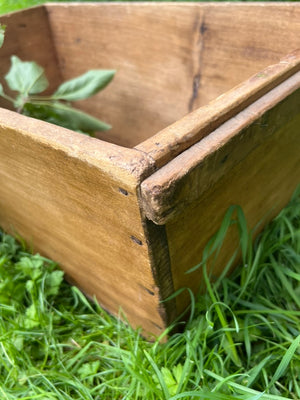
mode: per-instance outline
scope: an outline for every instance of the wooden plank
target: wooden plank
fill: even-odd
[[[285,206],[294,190],[300,181],[300,160],[299,156],[300,140],[300,91],[299,89],[270,110],[263,113],[256,113],[257,117],[249,126],[244,126],[236,140],[230,140],[227,145],[222,139],[213,150],[215,154],[194,165],[182,178],[176,177],[176,190],[169,189],[172,193],[168,199],[172,202],[172,195],[176,206],[177,199],[181,197],[180,213],[175,213],[167,221],[165,226],[168,242],[174,290],[184,287],[191,288],[195,293],[203,283],[201,269],[191,274],[185,273],[201,261],[203,249],[211,237],[219,228],[225,213],[229,206],[236,204],[241,206],[246,216],[250,228],[253,229],[258,223],[260,230]],[[238,246],[238,237],[237,228],[233,227],[223,246],[211,272],[215,276],[219,275]],[[190,301],[188,293],[184,293],[176,299],[178,314],[182,311]],[[204,155],[206,146],[200,143],[187,151]],[[224,129],[233,129],[228,124]],[[185,169],[182,158],[181,167]]]
[[[100,137],[118,144],[131,147],[143,141],[180,118],[199,105],[230,89],[264,67],[273,63],[288,52],[299,47],[299,31],[300,7],[294,3],[256,5],[258,4],[183,4],[165,3],[107,4],[78,5],[71,8],[66,5],[49,5],[48,10],[61,66],[65,79],[82,72],[86,68],[103,67],[116,68],[118,72],[115,81],[96,101],[82,103],[83,109],[93,113],[100,108],[103,118],[113,122],[114,127],[109,135]],[[141,146],[142,151],[151,151],[159,166],[163,164],[164,151],[168,152],[167,143],[160,144],[161,135],[148,143]],[[178,140],[171,149],[169,158],[182,149]],[[240,34],[236,35],[236,26],[227,22],[233,19],[237,21]],[[219,50],[220,35],[224,44],[224,50]],[[174,136],[174,130],[170,130],[167,142]],[[285,29],[288,22],[288,29],[280,30],[275,28],[281,26]],[[72,23],[79,27],[74,31]],[[84,32],[84,38],[77,33]],[[246,61],[241,68],[243,57]],[[89,26],[84,22],[89,19]],[[235,45],[230,45],[232,39]],[[99,49],[103,49],[100,55]]]
[[[141,183],[141,189],[144,211],[148,218],[159,224],[163,224],[182,212],[186,207],[190,207],[211,186],[224,175],[228,174],[235,165],[242,162],[246,156],[270,137],[276,130],[285,125],[292,116],[299,114],[300,106],[299,98],[300,78],[300,71],[258,100],[196,144],[175,158]],[[270,160],[270,164],[276,160]],[[251,130],[247,129],[251,125]],[[299,178],[296,174],[295,179]]]
[[[136,193],[139,182],[146,170],[151,166],[146,158],[135,150],[124,149],[44,122],[31,119],[0,108],[0,224],[6,231],[21,235],[36,250],[60,263],[71,280],[91,296],[95,295],[101,304],[112,313],[117,314],[121,305],[133,326],[143,326],[144,330],[159,334],[165,326],[160,312],[161,308],[159,294],[150,264],[148,240],[143,225]]]
[[[140,4],[50,4],[45,7],[50,20],[51,32],[45,17],[45,9],[41,7],[7,16],[13,29],[12,41],[15,46],[10,54],[24,51],[50,70],[49,77],[54,86],[61,82],[61,73],[66,80],[93,68],[112,68],[118,71],[112,84],[96,97],[80,104],[82,109],[110,122],[114,126],[111,131],[98,135],[102,139],[129,147],[136,145],[177,120],[199,105],[203,104],[245,79],[262,66],[269,65],[290,50],[298,46],[300,10],[299,5],[292,4],[259,6],[251,5],[154,3]],[[158,165],[162,165],[163,143],[157,149],[156,140],[152,144],[154,158],[159,157]],[[236,39],[235,27],[227,22],[234,14],[240,28],[240,41]],[[58,57],[60,72],[51,72],[56,64],[51,61],[51,56]],[[286,24],[279,21],[289,21],[289,29],[275,30],[276,25],[286,28]],[[181,147],[176,142],[172,150],[172,155]],[[55,44],[55,51],[46,44],[52,45],[52,36]],[[241,66],[247,48],[248,54]],[[30,23],[19,22],[29,19]],[[222,42],[223,50],[218,47]],[[33,34],[29,35],[29,26]],[[27,45],[23,46],[23,37]]]
[[[0,17],[0,23],[6,25],[6,31],[4,43],[0,53],[0,77],[6,93],[10,93],[3,78],[9,70],[10,66],[10,56],[17,55],[22,61],[34,61],[41,65],[45,70],[50,85],[47,91],[51,93],[62,81],[61,73],[58,67],[56,52],[52,40],[51,32],[49,24],[46,9],[42,6],[37,7],[5,15]],[[12,104],[0,97],[0,107],[12,108]]]
[[[257,73],[241,84],[216,99],[205,106],[201,107],[134,148],[141,150],[146,153],[155,160],[157,166],[161,167],[174,158],[179,154],[203,138],[233,116],[293,74],[300,69],[300,49],[285,57],[280,63],[268,67],[262,71]]]
[[[194,102],[194,109],[203,105],[242,82],[250,76],[270,65],[275,63],[282,57],[300,47],[300,9],[299,4],[291,2],[273,3],[264,2],[254,3],[238,3],[212,4],[205,8],[203,27],[203,36],[204,46],[202,50],[200,70],[201,78],[198,84],[198,95]]]
[[[98,136],[103,139],[124,146],[131,147],[147,138],[186,114],[192,91],[191,70],[195,31],[202,12],[202,7],[170,4],[166,7],[158,3],[127,3],[97,3],[92,4],[79,4],[70,6],[66,4],[47,5],[48,12],[63,78],[68,79],[89,69],[102,68],[116,69],[117,73],[112,83],[101,93],[92,99],[81,103],[80,108],[95,115],[112,124],[112,130]]]

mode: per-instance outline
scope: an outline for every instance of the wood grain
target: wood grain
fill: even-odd
[[[285,58],[280,62],[266,68],[262,71],[258,72],[249,79],[212,101],[207,105],[201,107],[175,123],[139,145],[136,148],[146,153],[155,160],[156,166],[161,167],[173,159],[182,152],[217,128],[257,99],[282,82],[294,73],[300,70],[300,50],[296,50]]]
[[[166,223],[166,228],[174,289],[188,287],[196,292],[202,284],[202,276],[201,269],[191,274],[185,274],[188,270],[200,262],[204,248],[211,236],[219,229],[224,215],[230,205],[241,205],[251,229],[259,224],[259,229],[255,231],[255,235],[286,205],[290,197],[300,181],[300,159],[299,155],[300,143],[300,91],[299,89],[271,110],[263,114],[249,126],[242,129],[239,136],[240,140],[233,140],[227,147],[225,143],[220,142],[220,147],[215,150],[215,155],[207,159],[207,163],[199,164],[176,184],[182,200],[186,194],[187,202],[180,205],[181,213],[175,214]],[[222,247],[220,254],[214,263],[211,273],[215,276],[219,276],[226,264],[238,246],[238,235],[237,228],[232,228]],[[184,292],[177,300],[177,312],[181,312],[186,307],[190,300],[188,294]],[[240,161],[236,160],[240,150],[241,156]],[[220,173],[220,169],[225,169],[227,173]],[[201,146],[200,141],[198,149],[201,154]],[[231,156],[235,160],[231,165]],[[234,266],[240,260],[236,259]],[[213,178],[216,173],[217,181]],[[229,169],[225,167],[229,162]],[[175,203],[177,194],[175,191]],[[213,177],[210,182],[209,176]],[[259,140],[254,139],[259,136]]]
[[[280,127],[286,124],[292,115],[298,115],[300,108],[299,92],[300,84],[300,71],[294,75],[249,106],[197,143],[168,163],[142,182],[141,187],[144,211],[148,218],[158,224],[164,224],[175,216],[179,214],[186,208],[192,206],[204,192],[223,176],[230,172],[235,165],[242,162],[248,154],[262,143]],[[278,103],[280,103],[280,111],[278,111]],[[296,174],[295,181],[300,178]],[[251,126],[251,131],[247,128]]]
[[[192,62],[194,21],[201,17],[201,7],[185,7],[170,4],[166,7],[156,3],[103,3],[95,4],[60,5],[47,5],[49,17],[60,66],[64,79],[73,77],[89,69],[100,68],[116,69],[117,73],[111,84],[101,93],[92,99],[81,103],[79,107],[110,123],[114,127],[109,133],[99,134],[100,138],[124,146],[131,147],[149,137],[186,114],[192,91],[191,72],[190,68]]]
[[[132,326],[143,326],[145,332],[160,333],[165,326],[160,313],[159,292],[154,279],[148,253],[149,249],[141,218],[136,192],[140,177],[149,166],[147,159],[140,153],[135,150],[121,149],[116,146],[40,121],[31,119],[6,110],[0,110],[0,219],[2,227],[9,232],[20,235],[36,250],[60,263],[72,281],[91,296],[95,295],[101,304],[112,313],[117,314],[121,305]]]
[[[191,144],[190,132],[180,125],[163,132],[157,136],[157,132],[183,117],[191,111],[217,97],[300,46],[300,5],[295,3],[277,4],[258,4],[156,3],[138,3],[134,4],[106,3],[99,4],[57,5],[47,6],[55,44],[63,77],[67,79],[83,72],[88,68],[114,68],[118,71],[113,84],[97,97],[80,105],[83,109],[112,123],[113,129],[109,134],[99,135],[102,139],[126,146],[131,147],[150,138],[150,142],[142,143],[138,148],[151,154],[159,167]],[[187,139],[178,138],[179,130]]]
[[[10,54],[25,52],[48,69],[50,81],[56,86],[62,79],[68,79],[94,68],[110,68],[118,70],[115,79],[103,92],[89,100],[79,103],[80,108],[113,124],[113,129],[109,132],[99,134],[99,138],[127,147],[132,147],[146,140],[198,107],[204,105],[261,69],[273,63],[289,52],[299,47],[300,17],[300,5],[295,3],[275,4],[265,4],[149,3],[124,4],[120,3],[84,4],[51,4],[9,15],[10,33]],[[151,153],[159,167],[171,158],[191,144],[190,138],[183,147],[175,133],[175,140],[169,152],[167,143],[174,135],[174,131],[180,126],[163,132],[169,136],[164,143],[161,134],[142,145],[140,149]],[[183,129],[186,137],[190,136],[189,132]],[[45,20],[47,13],[49,22]]]
[[[300,47],[300,9],[299,4],[290,2],[280,3],[255,2],[251,3],[227,3],[223,4],[213,3],[206,6],[204,14],[203,29],[204,46],[201,59],[201,80],[199,86],[199,94],[194,103],[194,109],[203,105],[247,79],[252,75],[275,63],[289,53]]]

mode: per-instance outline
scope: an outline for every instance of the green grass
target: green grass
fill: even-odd
[[[167,343],[160,343],[158,339],[151,343],[143,339],[139,333],[102,310],[99,305],[88,302],[78,289],[68,285],[54,262],[28,252],[10,236],[1,233],[0,250],[0,398],[4,400],[25,399],[59,400],[184,399],[228,400],[232,399],[271,400],[300,399],[300,190],[291,202],[250,246],[251,234],[246,232],[246,223],[239,207],[233,207],[227,213],[219,232],[207,246],[200,268],[205,270],[206,262],[220,246],[230,224],[237,223],[241,233],[241,245],[244,261],[231,278],[222,278],[213,284],[206,280],[207,293],[194,299],[189,322],[181,325],[181,331],[172,335]]]

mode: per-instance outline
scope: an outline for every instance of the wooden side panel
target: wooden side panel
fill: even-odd
[[[166,212],[163,219],[155,221],[161,223],[165,222],[169,248],[174,289],[189,287],[196,291],[201,283],[201,271],[190,274],[184,273],[201,261],[203,249],[210,238],[220,226],[223,216],[230,205],[236,204],[242,206],[251,229],[259,223],[261,228],[285,206],[295,188],[300,182],[300,89],[290,92],[294,84],[299,87],[300,72],[295,76],[239,114],[203,140],[147,179],[142,184],[142,194],[148,182],[156,176],[156,181],[152,184],[153,195],[156,199],[160,198]],[[238,245],[237,232],[232,232],[224,244],[214,270],[215,276],[220,273]],[[177,301],[178,313],[186,306],[189,299],[183,294]],[[287,89],[293,83],[287,92],[288,96],[284,98],[276,97],[283,86]],[[162,189],[162,175],[164,169],[165,192]],[[171,175],[171,163],[177,167]],[[273,107],[270,97],[274,100]]]
[[[274,63],[282,57],[300,47],[300,5],[296,3],[264,3],[240,3],[212,4],[205,8],[203,24],[203,45],[199,68],[200,74],[198,85],[198,94],[193,105],[194,109],[206,104],[210,101],[243,81],[253,74]]]
[[[53,43],[46,10],[43,6],[5,15],[0,17],[0,23],[6,25],[6,31],[4,43],[0,53],[0,77],[6,93],[9,93],[4,78],[10,67],[10,56],[17,55],[22,61],[34,61],[41,65],[45,70],[50,84],[48,92],[53,91],[61,82],[61,76],[56,56],[56,52]],[[11,104],[0,96],[0,107],[11,108]]]
[[[285,57],[278,64],[271,65],[251,77],[237,86],[212,101],[207,105],[199,108],[186,116],[135,147],[147,154],[153,159],[159,168],[172,160],[182,152],[208,135],[223,123],[231,118],[256,100],[281,83],[296,72],[300,70],[300,48]]]
[[[180,213],[194,202],[210,187],[224,175],[230,172],[235,165],[243,162],[244,158],[278,129],[290,118],[293,109],[294,114],[299,113],[299,99],[297,95],[300,89],[300,71],[249,106],[204,138],[171,161],[142,182],[141,187],[144,211],[148,218],[158,224],[163,224]],[[290,100],[288,105],[280,115],[272,110],[280,103],[287,102],[286,98],[293,95],[294,101]],[[249,126],[253,127],[252,131],[247,130]],[[268,117],[268,126],[264,122]],[[258,129],[261,123],[263,128]]]
[[[123,149],[46,123],[28,118],[6,110],[0,110],[0,224],[6,230],[12,233],[21,235],[36,250],[60,263],[71,280],[91,296],[95,295],[101,304],[112,313],[117,314],[121,305],[133,326],[143,326],[145,332],[160,333],[165,324],[160,313],[159,294],[151,269],[147,239],[142,222],[136,192],[140,178],[149,167],[149,163],[141,154],[134,150]]]
[[[242,82],[254,73],[271,64],[299,46],[300,21],[300,8],[298,4],[214,4],[134,3],[126,4],[103,4],[65,5],[47,5],[62,72],[65,78],[69,78],[90,68],[114,68],[118,70],[114,82],[102,93],[93,100],[82,103],[81,108],[98,115],[113,124],[113,131],[100,138],[131,147],[143,141],[188,113]]]
[[[92,99],[81,104],[82,109],[97,115],[112,124],[113,130],[99,137],[105,140],[131,147],[188,113],[188,106],[193,92],[192,69],[193,58],[198,56],[194,52],[194,42],[197,38],[198,21],[201,20],[202,8],[195,5],[184,6],[175,4],[162,5],[158,3],[148,4],[130,3],[93,3],[95,4],[47,5],[48,11],[61,69],[64,79],[73,77],[90,69],[99,68],[116,69],[117,73],[112,83],[101,93]]]
[[[170,254],[174,286],[175,290],[181,287],[188,287],[195,291],[199,289],[201,283],[201,268],[190,274],[185,274],[189,269],[201,262],[203,250],[209,239],[220,226],[226,211],[230,205],[238,204],[242,207],[251,229],[260,222],[260,228],[266,225],[287,203],[300,180],[300,162],[299,158],[300,138],[299,130],[300,120],[299,116],[289,123],[273,137],[246,158],[243,163],[238,165],[211,188],[200,198],[198,204],[188,208],[181,216],[168,223],[166,227]],[[238,232],[231,230],[224,243],[220,254],[214,265],[213,276],[219,276],[226,264],[238,246]],[[190,299],[185,292],[177,301],[177,308],[178,312],[182,311],[187,305]],[[271,156],[273,160],[270,164]]]

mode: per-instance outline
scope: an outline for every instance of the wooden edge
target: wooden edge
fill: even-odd
[[[300,112],[299,96],[300,92],[300,72],[298,72],[252,104],[211,133],[199,142],[178,156],[141,183],[141,202],[145,215],[156,224],[164,224],[178,214],[196,199],[211,185],[215,182],[236,164],[242,161],[251,150],[257,146],[278,128],[284,118],[289,119]],[[272,129],[264,129],[267,113],[280,103],[289,100],[290,96],[294,96],[288,105],[284,115],[276,112],[272,116]],[[197,172],[197,186],[185,192],[184,199],[179,195],[185,177],[194,171],[197,166],[202,170]],[[259,125],[261,129],[256,129],[254,137],[246,131],[253,124]]]
[[[105,142],[101,140],[36,119],[21,115],[15,112],[0,108],[0,128],[16,131],[23,135],[29,136],[34,141],[38,141],[46,145],[62,151],[67,155],[71,157],[78,158],[104,171],[117,181],[122,181],[130,187],[138,185],[144,178],[154,171],[153,161],[143,153],[135,149],[130,149]]]
[[[297,50],[283,58],[279,63],[269,66],[246,81],[212,101],[207,105],[200,108],[190,113],[181,119],[135,147],[147,154],[155,161],[157,167],[161,167],[185,150],[216,129],[222,124],[278,85],[298,71],[300,70],[300,49]]]
[[[144,223],[143,223],[146,236],[148,239],[148,249],[152,272],[153,277],[159,290],[159,296],[160,304],[158,312],[165,323],[165,327],[169,326],[171,322],[173,322],[178,314],[176,304],[176,299],[174,298],[167,301],[165,300],[174,293],[174,286],[172,276],[168,241],[165,226],[160,226],[155,224],[146,218],[144,218]]]

